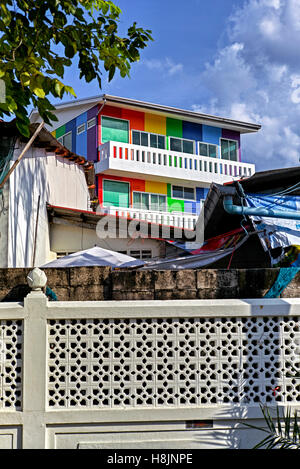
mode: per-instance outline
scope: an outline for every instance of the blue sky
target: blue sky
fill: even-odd
[[[300,69],[299,53],[300,35],[300,0],[177,0],[114,0],[122,11],[120,28],[123,33],[134,20],[140,26],[151,30],[154,40],[141,54],[141,62],[132,65],[131,78],[122,79],[118,76],[109,84],[104,77],[102,91],[95,82],[87,84],[79,80],[76,71],[76,62],[65,75],[64,82],[73,86],[79,98],[105,93],[163,104],[261,124],[263,129],[257,134],[245,135],[242,139],[242,157],[244,161],[255,163],[258,170],[299,165],[300,145]]]

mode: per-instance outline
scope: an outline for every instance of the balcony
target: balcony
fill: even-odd
[[[101,207],[101,214],[111,215],[139,220],[157,224],[162,225],[177,227],[185,229],[194,229],[197,220],[199,215],[189,214],[191,213],[173,212],[162,212],[154,211],[132,208],[126,208],[120,207],[111,206],[107,207]]]
[[[167,180],[176,180],[205,183],[209,184],[213,182],[222,184],[243,177],[251,177],[255,172],[255,165],[241,162],[217,159],[173,151],[111,141],[109,141],[100,146],[99,150],[100,156],[100,160],[95,165],[95,170],[96,174],[101,174],[119,175],[121,170],[123,176],[139,178],[145,179],[146,176],[153,180],[161,180],[163,178]]]

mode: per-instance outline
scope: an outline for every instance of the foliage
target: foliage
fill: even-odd
[[[266,406],[260,405],[267,428],[262,428],[248,424],[244,424],[248,427],[265,432],[269,435],[256,445],[253,449],[258,449],[262,448],[267,449],[300,449],[300,427],[299,427],[297,411],[295,411],[293,417],[291,414],[291,410],[287,408],[286,414],[281,416],[280,413],[279,408],[276,409],[276,418],[272,417],[269,410]]]
[[[29,122],[27,111],[29,105],[37,108],[44,121],[49,124],[58,118],[51,112],[55,109],[47,97],[62,98],[65,92],[76,96],[73,88],[63,83],[65,68],[71,66],[74,59],[78,57],[79,76],[89,82],[96,79],[101,89],[101,78],[104,70],[110,82],[118,69],[122,77],[129,76],[131,64],[139,60],[141,50],[147,46],[148,41],[152,40],[151,31],[138,28],[135,22],[129,27],[126,38],[118,36],[118,26],[121,10],[112,1],[92,0],[0,0],[0,79],[4,80],[6,88],[6,102],[0,104],[0,117],[15,115],[18,128],[23,135],[29,136]]]

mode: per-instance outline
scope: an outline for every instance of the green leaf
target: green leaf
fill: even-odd
[[[66,68],[71,66],[75,55],[79,55],[78,76],[88,82],[97,79],[97,84],[101,89],[101,75],[105,72],[110,82],[115,76],[117,70],[122,77],[128,76],[132,63],[139,61],[139,51],[146,47],[151,38],[151,31],[140,28],[134,22],[124,37],[118,37],[121,10],[111,0],[50,0],[46,2],[39,0],[0,0],[0,79],[5,77],[7,101],[0,109],[0,115],[15,115],[24,135],[27,123],[23,117],[28,115],[28,109],[33,106],[38,108],[40,113],[49,121],[53,120],[51,104],[46,98],[51,95],[62,98],[65,92],[77,97],[73,88],[64,84],[63,80]],[[55,76],[61,78],[60,82]]]
[[[40,87],[34,87],[33,89],[33,93],[40,98],[44,98],[45,96],[45,91]]]
[[[26,137],[30,137],[30,134],[29,125],[24,123],[24,122],[17,119],[16,121],[16,125],[21,134]]]

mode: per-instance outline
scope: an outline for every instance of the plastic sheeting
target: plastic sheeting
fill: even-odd
[[[42,268],[59,268],[83,266],[108,266],[122,268],[143,266],[144,262],[138,259],[113,251],[108,250],[95,246],[95,247],[68,255],[40,266]]]
[[[280,269],[278,276],[274,284],[264,297],[267,298],[276,298],[280,297],[280,295],[289,284],[295,277],[298,273],[300,271],[300,267],[291,267],[289,268],[284,268]]]
[[[213,263],[231,254],[241,246],[249,237],[245,235],[244,237],[234,245],[226,249],[215,250],[211,251],[207,251],[203,250],[200,254],[196,254],[190,255],[184,257],[180,257],[169,259],[161,259],[154,262],[149,262],[143,267],[140,270],[158,269],[171,270],[201,268]]]
[[[262,245],[265,251],[280,247],[287,247],[293,245],[300,245],[300,224],[299,220],[257,217],[252,216],[250,217],[256,225],[257,230],[262,231],[259,235]],[[280,210],[281,212],[288,211],[300,212],[300,196],[271,196],[256,194],[246,194],[247,205],[251,207],[259,207]]]

